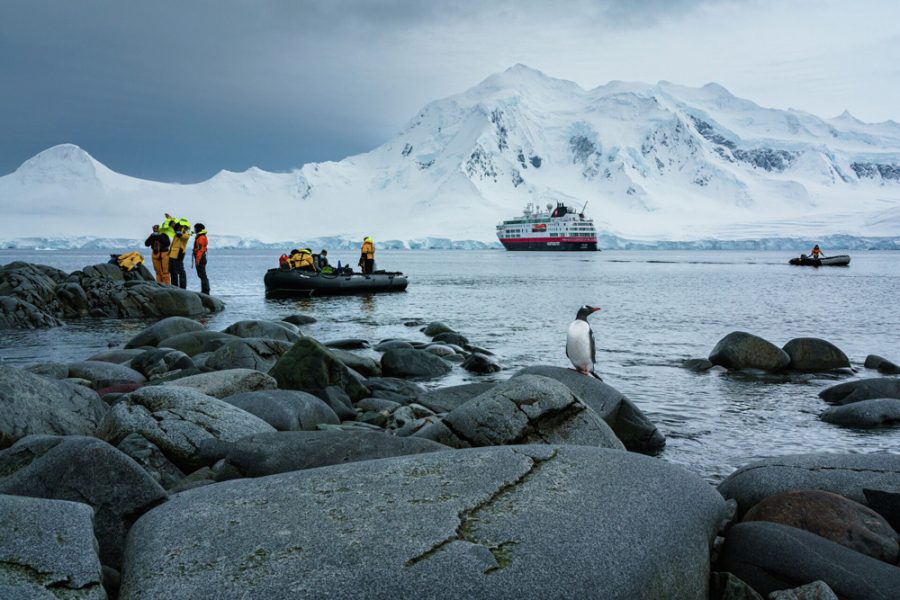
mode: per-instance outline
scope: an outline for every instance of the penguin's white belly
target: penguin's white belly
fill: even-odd
[[[575,368],[581,370],[593,370],[593,362],[591,348],[591,329],[588,323],[582,320],[576,320],[570,324],[567,333],[567,342],[566,347],[567,355]]]

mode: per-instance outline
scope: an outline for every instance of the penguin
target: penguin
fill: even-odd
[[[567,332],[566,354],[577,371],[585,375],[591,375],[603,381],[594,371],[594,366],[596,359],[595,342],[592,329],[587,321],[588,316],[602,309],[584,304],[578,311],[575,319],[569,326]]]

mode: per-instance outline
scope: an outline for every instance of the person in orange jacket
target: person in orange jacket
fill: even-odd
[[[811,253],[811,258],[816,259],[820,258],[825,256],[818,245],[816,244],[812,250]]]
[[[362,272],[366,274],[371,274],[374,269],[374,263],[375,249],[373,239],[367,236],[364,241],[361,247],[361,256],[359,261],[359,265],[362,269]]]
[[[194,240],[193,251],[193,264],[201,283],[201,293],[210,294],[210,286],[206,271],[208,242],[207,231],[202,223],[195,223],[194,230],[196,235]]]

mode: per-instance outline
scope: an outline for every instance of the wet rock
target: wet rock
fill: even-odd
[[[361,356],[350,351],[342,350],[336,348],[332,348],[328,350],[344,364],[351,369],[367,377],[376,377],[381,375],[381,368],[379,363],[375,360],[369,357]]]
[[[62,380],[67,378],[69,369],[67,364],[59,363],[39,363],[39,364],[27,366],[24,370],[31,373],[52,379]]]
[[[789,368],[801,371],[813,372],[833,370],[850,367],[850,362],[846,354],[830,342],[817,338],[795,338],[786,343],[782,348],[790,358]]]
[[[625,448],[606,423],[583,403],[563,384],[550,378],[534,375],[524,375],[501,383],[450,412],[444,417],[443,422],[455,435],[468,444],[474,447],[534,443],[565,443],[619,449]]]
[[[304,337],[282,356],[269,373],[277,382],[279,388],[306,391],[316,394],[330,386],[337,386],[347,393],[352,400],[358,400],[369,395],[369,390],[356,379],[348,368],[327,348],[312,338]]]
[[[828,409],[819,417],[824,421],[838,425],[849,427],[857,427],[862,428],[877,427],[896,423],[900,423],[900,399],[892,398],[882,398],[880,399],[862,400],[851,404]]]
[[[366,424],[374,426],[380,429],[386,428],[389,420],[389,416],[386,412],[365,411],[357,415],[357,423]]]
[[[222,333],[233,335],[243,338],[261,338],[293,343],[297,341],[301,338],[298,328],[292,324],[281,321],[255,320],[245,320],[234,323],[223,330]]]
[[[751,507],[769,496],[792,490],[821,490],[835,493],[865,505],[863,488],[876,489],[900,489],[900,456],[884,453],[860,454],[837,454],[821,453],[779,456],[753,462],[739,469],[727,477],[717,488],[726,499],[733,498],[739,503],[739,513],[743,514]]]
[[[199,374],[181,378],[166,382],[161,386],[168,387],[179,387],[192,389],[209,396],[220,399],[240,393],[274,389],[278,387],[275,379],[264,373],[250,369],[231,369]]]
[[[469,343],[468,339],[461,334],[454,332],[445,332],[436,335],[432,338],[433,342],[446,344],[450,344],[465,348]]]
[[[566,594],[596,594],[598,589],[608,598],[674,598],[696,600],[707,599],[710,550],[723,500],[700,478],[665,462],[630,453],[583,447],[517,446],[431,453],[339,465],[221,483],[180,494],[140,519],[131,531],[121,597],[232,597],[249,588],[258,597],[274,598],[300,594],[309,598],[363,596],[374,598],[420,597],[426,589],[431,595],[473,598],[558,598],[564,581]],[[213,573],[202,565],[216,564]]]
[[[897,535],[885,519],[868,507],[833,493],[813,490],[800,490],[781,493],[767,498],[753,506],[745,515],[744,521],[764,521],[778,523],[805,530],[877,559],[894,564],[900,556]]]
[[[863,489],[864,495],[869,507],[884,517],[895,531],[900,531],[900,488],[894,488],[893,490],[877,489]]]
[[[173,386],[148,386],[125,396],[111,408],[98,429],[97,436],[117,444],[130,434],[138,433],[159,447],[169,460],[185,471],[198,466],[196,455],[201,444],[206,440],[233,441],[252,434],[275,431],[270,425],[257,417],[227,403],[189,388]]]
[[[722,366],[729,369],[758,369],[766,371],[782,371],[790,365],[790,358],[786,352],[763,338],[744,332],[735,331],[727,335],[718,342],[710,354],[709,359],[713,364]]]
[[[176,316],[166,318],[148,327],[135,336],[126,344],[125,348],[137,348],[145,346],[158,346],[161,341],[179,334],[204,330],[203,325],[192,319]]]
[[[241,369],[250,369],[267,373],[275,364],[293,345],[289,342],[269,339],[255,338],[238,338],[236,339],[222,340],[220,346],[205,360],[205,367],[216,370]]]
[[[444,333],[456,333],[456,331],[444,323],[438,321],[434,321],[425,326],[422,330],[425,336],[432,337]]]
[[[445,358],[450,357],[456,355],[456,351],[448,345],[444,344],[431,344],[422,349],[426,351]]]
[[[116,447],[120,451],[126,454],[139,465],[164,489],[170,489],[179,483],[185,476],[181,470],[169,461],[158,447],[138,433],[132,433],[123,438]]]
[[[681,367],[694,372],[702,372],[707,371],[713,367],[713,363],[706,359],[702,358],[695,358],[693,359],[686,359],[681,362]]]
[[[392,457],[448,450],[446,446],[431,441],[412,438],[399,438],[379,432],[355,431],[295,431],[253,435],[230,444],[225,459],[224,465],[218,477],[219,481],[241,477],[260,477],[285,472]]]
[[[724,572],[713,572],[710,581],[710,600],[766,600],[742,580],[730,573]]]
[[[23,437],[33,434],[76,435],[93,435],[108,408],[96,392],[84,387],[34,374],[27,371],[0,365],[0,448],[7,447]]]
[[[454,409],[475,397],[494,387],[496,383],[471,383],[431,390],[417,399],[418,403],[432,410],[437,413],[445,413]]]
[[[107,596],[102,585],[101,565],[96,549],[93,528],[93,511],[90,506],[81,503],[4,495],[0,495],[0,561],[0,595],[11,600],[18,599],[105,600]]]
[[[366,379],[366,386],[371,391],[371,395],[395,401],[405,405],[416,401],[427,392],[422,386],[416,383],[393,377],[375,377]]]
[[[486,374],[500,371],[502,368],[496,360],[489,356],[477,352],[472,354],[462,362],[461,366],[468,371],[476,373]]]
[[[736,525],[728,531],[718,569],[731,572],[765,596],[775,591],[790,589],[815,581],[823,581],[841,598],[847,600],[887,600],[896,597],[896,590],[900,588],[900,568],[885,563],[803,530],[774,523],[762,522],[750,522]]]
[[[36,329],[57,327],[64,324],[61,320],[45,312],[28,302],[16,297],[0,295],[0,330],[9,329]]]
[[[651,421],[626,397],[616,389],[592,377],[583,375],[570,369],[542,365],[528,367],[517,372],[513,377],[517,377],[528,374],[539,375],[555,379],[568,387],[577,397],[583,401],[610,426],[618,439],[631,451],[650,453],[656,453],[665,446],[665,438]]]
[[[258,417],[269,424],[278,431],[315,430],[320,423],[339,424],[340,420],[333,410],[324,401],[309,393],[292,390],[271,390],[242,393],[224,398],[222,400]]]
[[[341,421],[355,420],[356,416],[356,412],[353,407],[351,398],[340,387],[334,386],[329,386],[315,394],[321,399],[335,412]]]
[[[212,342],[217,340],[221,341],[239,339],[234,336],[217,331],[197,330],[174,335],[166,338],[159,342],[158,346],[178,350],[192,357],[206,351],[206,347]]]
[[[413,343],[407,340],[397,339],[391,339],[389,340],[385,340],[377,344],[373,349],[379,352],[384,352],[393,349],[414,349]]]
[[[156,349],[148,350],[141,353],[130,362],[130,367],[150,379],[158,377],[172,371],[192,368],[195,366],[193,360],[183,352],[167,348],[158,348]]]
[[[356,408],[363,411],[385,411],[389,413],[394,411],[404,405],[394,401],[381,398],[366,398],[360,401],[356,404]]]
[[[384,353],[381,359],[381,368],[384,375],[391,377],[434,378],[445,375],[451,371],[451,365],[436,355],[421,350],[409,349],[392,349]]]
[[[886,374],[900,374],[900,366],[878,355],[868,355],[865,360],[864,367],[872,369],[876,369],[880,372]]]
[[[864,400],[883,398],[895,398],[900,399],[900,379],[894,378],[871,378],[842,383],[825,389],[818,394],[820,398],[831,404],[845,405]]]
[[[82,361],[68,364],[68,377],[84,379],[90,382],[94,389],[106,388],[111,386],[123,384],[142,384],[146,382],[145,376],[133,369],[124,365],[97,361]]]
[[[829,586],[821,581],[817,581],[795,588],[788,590],[783,590],[772,592],[769,596],[769,600],[839,600]]]
[[[282,318],[282,320],[291,324],[298,326],[310,324],[317,322],[317,320],[312,316],[300,313],[296,313]]]
[[[103,352],[93,355],[86,360],[90,361],[101,362],[106,362],[118,364],[127,364],[131,362],[131,360],[145,352],[145,349],[138,349],[116,349]]]
[[[96,510],[94,526],[103,563],[115,567],[119,565],[127,531],[134,518],[166,498],[166,492],[133,460],[107,443],[95,438],[76,436],[41,436],[28,436],[0,453],[0,493],[87,503]]]
[[[364,349],[369,348],[370,344],[367,340],[354,338],[350,338],[346,339],[342,339],[325,342],[325,346],[329,348],[335,348],[345,350]]]

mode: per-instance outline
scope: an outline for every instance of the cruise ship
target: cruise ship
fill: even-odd
[[[496,229],[499,240],[507,250],[535,251],[550,250],[573,251],[597,251],[596,231],[592,219],[585,217],[584,210],[578,211],[560,203],[546,205],[547,211],[541,211],[535,204],[529,203],[520,217],[504,221],[497,225]]]

